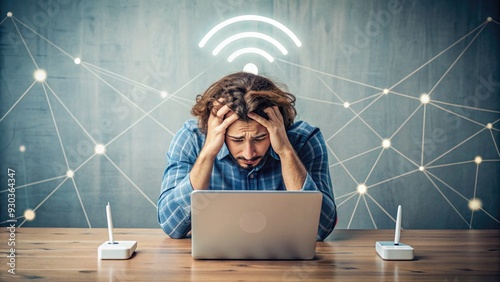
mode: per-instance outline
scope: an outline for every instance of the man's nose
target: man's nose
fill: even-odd
[[[243,157],[248,160],[252,159],[255,155],[255,149],[253,144],[250,143],[252,142],[247,142],[245,145],[243,152]]]

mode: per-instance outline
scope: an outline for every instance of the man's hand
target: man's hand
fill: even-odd
[[[254,113],[249,113],[248,116],[262,125],[267,129],[270,135],[270,139],[271,145],[274,150],[278,155],[282,156],[283,154],[292,152],[293,148],[288,138],[284,124],[283,118],[277,106],[269,107],[263,110],[269,116],[269,120],[266,119]]]
[[[292,146],[288,138],[282,116],[277,105],[269,108],[263,109],[270,119],[268,120],[254,113],[249,113],[248,116],[262,125],[267,128],[268,132],[269,132],[271,145],[274,151],[280,156],[283,180],[287,190],[301,190],[307,176],[307,171]]]
[[[226,130],[232,123],[238,119],[238,116],[231,111],[225,104],[224,106],[219,109],[216,114],[212,114],[209,116],[206,140],[204,145],[190,173],[190,181],[193,189],[197,190],[208,189],[215,158],[224,144]]]
[[[219,109],[215,115],[213,114],[210,115],[208,121],[207,135],[203,149],[207,153],[211,155],[216,156],[224,144],[226,131],[229,126],[238,119],[238,116],[231,111],[227,105],[225,105]]]

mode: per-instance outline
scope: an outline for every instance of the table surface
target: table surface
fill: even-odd
[[[393,239],[393,230],[336,230],[325,242],[316,242],[316,258],[312,260],[194,260],[191,256],[191,239],[170,239],[159,229],[115,229],[115,240],[136,240],[138,244],[135,254],[129,260],[97,260],[97,249],[107,238],[107,229],[51,228],[22,228],[15,229],[15,274],[8,273],[8,257],[9,253],[8,240],[10,233],[7,229],[0,233],[3,239],[0,281],[34,280],[39,281],[188,281],[314,281],[322,280],[359,281],[500,281],[500,230],[403,230],[401,242],[412,246],[415,250],[415,259],[411,261],[385,261],[378,256],[374,247],[376,241],[389,241]]]

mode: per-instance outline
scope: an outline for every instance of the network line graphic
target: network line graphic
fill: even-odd
[[[475,28],[407,74],[396,74],[399,78],[391,85],[373,85],[279,57],[274,58],[265,51],[252,47],[240,48],[228,57],[228,63],[247,53],[258,53],[285,74],[284,68],[295,68],[314,77],[330,95],[331,100],[303,95],[296,95],[300,101],[324,105],[343,112],[347,120],[324,136],[330,155],[330,168],[333,180],[342,179],[342,185],[334,185],[335,200],[340,214],[345,215],[338,228],[352,228],[357,218],[367,219],[373,228],[381,228],[375,213],[381,214],[389,221],[395,221],[393,207],[385,203],[383,190],[394,192],[388,188],[394,182],[418,177],[440,197],[434,200],[441,203],[463,222],[465,227],[473,229],[475,215],[480,212],[499,225],[500,219],[493,214],[498,205],[483,205],[484,200],[477,196],[483,184],[489,179],[484,170],[485,165],[500,163],[499,136],[500,110],[497,105],[485,108],[441,100],[437,91],[445,79],[478,40],[486,29],[499,28],[500,22],[488,17]],[[33,193],[39,185],[48,185],[52,188],[39,200],[25,204],[27,208],[16,217],[21,226],[37,219],[37,212],[64,185],[71,186],[80,206],[72,209],[79,209],[85,218],[86,226],[90,228],[96,226],[89,214],[96,206],[82,195],[86,187],[80,187],[75,180],[76,175],[82,174],[97,159],[110,165],[114,170],[115,176],[124,179],[152,210],[157,210],[156,200],[148,195],[149,188],[156,192],[158,187],[145,187],[139,182],[133,179],[120,162],[108,153],[108,148],[123,139],[146,121],[170,136],[177,131],[154,115],[164,104],[174,103],[187,112],[194,101],[177,95],[212,70],[215,64],[208,66],[172,92],[154,87],[92,63],[69,52],[9,12],[0,22],[0,26],[12,25],[33,68],[33,73],[27,74],[27,86],[0,115],[0,127],[4,128],[13,124],[12,118],[26,99],[35,99],[35,89],[42,89],[43,96],[36,98],[44,101],[50,117],[50,123],[57,136],[57,145],[61,156],[64,161],[65,173],[28,183],[18,184],[16,188],[17,193]],[[52,70],[41,65],[25,40],[21,27],[59,52],[61,57],[82,68],[96,80],[106,86],[138,113],[120,132],[107,141],[99,140],[65,102],[60,92],[54,88],[50,81]],[[437,146],[428,142],[431,125],[427,123],[429,116],[436,112],[447,115],[456,121],[473,125],[474,131],[463,132],[451,147],[440,148],[439,153],[430,156],[426,154],[430,146]],[[438,80],[423,93],[407,93],[399,87],[413,79],[423,69],[431,66],[438,59],[451,54],[450,50],[465,45],[445,68]],[[381,131],[368,116],[383,100],[396,99],[403,101],[411,108],[398,122],[397,127]],[[209,42],[212,35],[223,31],[226,26],[248,20],[260,21],[271,24],[288,35],[297,48],[303,45],[290,29],[273,19],[253,15],[232,18],[214,27],[198,44],[201,49]],[[92,145],[92,154],[75,166],[70,163],[65,137],[74,134],[82,134]],[[228,46],[241,39],[250,38],[266,41],[275,46],[282,56],[286,56],[288,52],[284,45],[271,37],[258,31],[252,31],[229,35],[213,49],[212,54],[217,55]],[[344,134],[358,128],[365,130],[376,142],[370,144],[368,148],[340,148],[336,141]],[[160,103],[148,108],[130,99],[121,89],[121,85],[137,87],[156,97],[161,97]],[[442,176],[442,170],[459,168],[462,173],[473,175],[474,182],[472,187],[464,188]],[[363,97],[348,97],[335,89],[333,81],[358,86],[372,93]],[[462,159],[460,152],[475,146],[480,136],[489,143],[487,157],[478,152],[473,159]],[[411,146],[411,153],[405,145],[398,142],[398,138],[408,133],[409,128],[413,129],[416,121],[422,124],[418,129],[421,139],[419,143]],[[59,112],[63,112],[76,125],[70,133],[62,130]],[[491,77],[482,77],[477,80],[483,83],[483,90],[492,90],[498,95],[498,82],[492,82]],[[389,155],[405,164],[399,169],[386,169]],[[25,155],[32,154],[29,147],[23,144],[14,152],[8,153]],[[361,162],[369,165],[367,171],[360,172],[352,164]],[[477,113],[482,115],[466,115],[464,111]],[[0,196],[6,194],[7,190],[0,190]],[[0,218],[0,223],[6,223],[8,219]],[[289,85],[294,87],[292,80]]]

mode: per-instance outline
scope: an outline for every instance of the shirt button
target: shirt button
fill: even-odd
[[[250,174],[249,177],[253,179],[255,177],[254,174]]]

